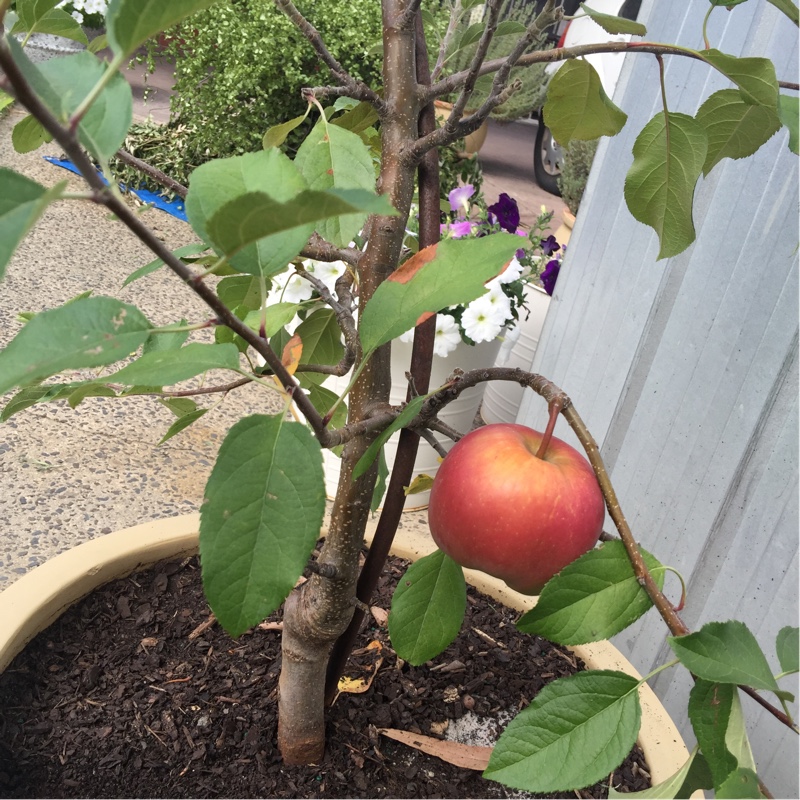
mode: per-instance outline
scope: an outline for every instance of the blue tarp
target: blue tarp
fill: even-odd
[[[155,193],[142,188],[138,189],[132,189],[124,184],[120,184],[120,189],[124,192],[129,192],[133,194],[144,203],[151,205],[185,222],[187,221],[184,202],[182,198],[177,198],[173,201],[169,201]],[[55,165],[63,168],[77,174],[80,174],[76,166],[70,161],[66,159],[59,159],[54,157],[44,156],[45,160]]]

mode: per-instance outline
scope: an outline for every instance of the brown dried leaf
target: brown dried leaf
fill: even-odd
[[[484,771],[488,765],[493,747],[468,745],[458,742],[444,741],[431,737],[395,729],[379,728],[379,733],[413,748],[459,767],[480,771]]]
[[[370,611],[377,624],[382,627],[386,627],[388,620],[388,611],[384,609],[377,606],[371,606]]]

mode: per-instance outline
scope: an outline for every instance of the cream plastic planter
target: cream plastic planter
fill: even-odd
[[[196,553],[198,545],[199,514],[191,514],[143,524],[91,540],[57,556],[23,576],[0,594],[0,673],[31,639],[54,621],[72,604],[103,584],[161,560]],[[683,765],[688,757],[688,751],[676,727],[651,689],[644,684],[640,689],[642,720],[638,741],[649,765],[653,784],[663,781]],[[608,641],[570,648],[591,668],[619,670],[640,678],[633,666]],[[514,592],[501,582],[476,571],[465,570],[468,582],[480,591],[517,610],[529,610],[537,599]],[[392,552],[398,557],[414,560],[435,551],[435,545],[425,529],[399,529]],[[372,525],[366,537],[370,543],[374,530]]]

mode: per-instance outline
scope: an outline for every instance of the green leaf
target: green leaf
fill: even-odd
[[[159,402],[168,408],[176,417],[180,418],[197,410],[197,404],[191,398],[179,397],[168,397],[164,398],[159,398]]]
[[[79,23],[65,10],[58,8],[45,9],[47,5],[55,5],[51,3],[33,2],[34,3],[19,3],[17,11],[19,19],[12,29],[12,34],[23,31],[31,33],[37,33],[57,35],[76,41],[87,46],[88,40],[85,33]]]
[[[466,606],[466,585],[462,568],[442,551],[438,550],[412,563],[399,581],[393,596],[388,621],[389,632],[392,646],[399,656],[413,665],[418,666],[437,656],[449,646],[458,634],[464,617]]]
[[[798,6],[791,0],[767,0],[773,5],[785,14],[795,25],[800,26],[800,13],[798,10]]]
[[[97,159],[104,161],[113,156],[123,144],[132,120],[132,94],[130,85],[123,75],[115,74],[95,100],[78,125],[79,140]],[[108,66],[95,55],[85,51],[68,56],[50,60],[36,65],[41,76],[58,98],[58,105],[50,109],[65,123],[103,76]]]
[[[794,673],[800,671],[800,629],[797,627],[786,626],[779,631],[776,640],[776,649],[782,672],[786,674]]]
[[[378,114],[373,105],[368,102],[364,101],[358,103],[343,114],[333,119],[331,124],[341,127],[356,134],[363,132],[372,126],[378,121]]]
[[[393,433],[403,427],[417,415],[428,396],[414,397],[390,424],[379,435],[372,443],[356,464],[353,473],[353,480],[356,480],[368,470],[383,446]]]
[[[63,370],[102,366],[113,363],[131,354],[147,339],[151,326],[139,309],[109,297],[98,296],[85,298],[36,315],[0,353],[0,394],[16,386],[45,378]]]
[[[758,778],[756,774],[752,769],[744,768],[737,768],[715,792],[715,798],[762,798],[763,796],[759,788]]]
[[[234,637],[262,620],[278,607],[292,589],[306,564],[320,534],[325,508],[325,496],[321,449],[317,441],[304,425],[287,421],[279,414],[274,416],[256,415],[242,419],[231,428],[223,443],[206,487],[206,499],[201,508],[200,551],[205,593],[211,607],[223,627]]]
[[[704,129],[696,120],[687,115],[670,112],[667,120],[662,112],[657,114],[644,128],[637,137],[633,147],[634,161],[626,176],[624,192],[627,205],[635,219],[653,228],[658,235],[660,244],[658,259],[678,255],[696,239],[692,215],[692,204],[695,187],[704,164],[708,145]]]
[[[126,277],[122,285],[124,287],[137,280],[160,269],[165,264],[162,259],[158,258],[137,269]],[[194,243],[177,248],[171,253],[180,258],[187,256],[192,256],[200,254],[208,250],[207,244],[202,243]]]
[[[303,344],[303,351],[300,364],[316,364],[333,365],[338,364],[344,354],[341,331],[336,320],[335,312],[330,309],[321,309],[311,314],[306,320],[299,325],[295,332],[300,337]],[[304,389],[313,383],[321,383],[330,376],[311,372],[303,372],[296,375]]]
[[[28,115],[15,125],[12,131],[12,145],[17,153],[27,153],[38,149],[41,145],[52,141],[52,137],[45,129],[39,121],[30,115]]]
[[[611,785],[608,796],[610,799],[631,798],[635,800],[667,800],[671,798],[690,798],[695,791],[705,789],[712,789],[713,785],[704,756],[695,747],[689,758],[682,767],[671,776],[662,782],[647,789],[634,792],[618,792]]]
[[[21,390],[10,399],[0,415],[0,421],[7,421],[12,415],[38,403],[54,401],[67,398],[80,383],[70,383],[68,384],[60,384],[38,385],[27,387]]]
[[[495,33],[495,38],[503,36],[516,35],[525,33],[527,29],[525,25],[515,20],[508,19],[500,22],[497,26]]]
[[[115,391],[109,387],[102,384],[91,381],[83,384],[70,393],[67,399],[70,407],[74,409],[85,399],[92,397],[116,397]]]
[[[451,55],[466,47],[479,41],[485,28],[485,23],[481,22],[476,22],[466,28],[458,39],[455,47],[450,54]]]
[[[220,300],[230,309],[244,307],[250,310],[260,309],[261,303],[261,283],[259,278],[249,275],[237,275],[224,278],[217,283],[217,293]]]
[[[263,313],[260,309],[248,312],[243,321],[246,325],[256,332],[260,331],[262,321],[265,325],[265,338],[270,338],[291,321],[302,306],[298,304],[286,302],[279,302],[266,307]],[[237,310],[244,308],[239,306]]]
[[[137,385],[163,386],[173,384],[194,377],[211,369],[224,369],[237,370],[239,366],[239,350],[232,344],[211,344],[193,343],[176,350],[158,350],[149,352],[127,366],[107,377],[108,381],[121,383],[132,386]]]
[[[311,383],[308,388],[309,399],[321,416],[325,417],[338,399],[338,395],[326,387]],[[347,407],[345,403],[339,403],[329,424],[329,429],[335,429],[343,426],[347,420]]]
[[[524,632],[538,635],[564,645],[593,642],[609,638],[623,630],[646,612],[653,605],[643,587],[638,583],[622,542],[610,541],[588,552],[566,567],[546,584],[535,607],[523,615],[516,626]],[[663,588],[665,569],[652,555],[643,551],[644,560],[659,588]]]
[[[187,428],[207,413],[208,409],[198,408],[179,417],[168,429],[164,436],[159,440],[158,445],[160,445]]]
[[[160,328],[157,332],[153,331],[144,345],[142,352],[143,355],[157,351],[162,351],[177,350],[182,347],[188,338],[190,332],[187,330],[176,330],[173,332],[163,332],[169,328]],[[186,320],[183,319],[173,327],[182,328],[186,326]]]
[[[216,0],[154,0],[111,0],[106,15],[107,34],[110,45],[118,56],[132,56],[137,48],[154,35],[165,30],[189,15],[211,6]]]
[[[359,136],[350,131],[320,119],[298,149],[294,162],[308,182],[309,188],[316,191],[360,189],[374,194],[376,178],[375,170],[369,150]],[[333,216],[329,218],[320,217],[315,227],[320,236],[338,246],[347,246],[364,224],[366,214],[358,213]],[[373,213],[392,214],[392,210],[377,210]]]
[[[771,60],[763,58],[746,57],[742,58],[729,55],[715,49],[694,51],[697,55],[719,71],[737,85],[745,102],[762,105],[775,109],[778,101],[778,84],[774,66]]]
[[[781,122],[789,131],[789,149],[796,154],[800,154],[800,126],[799,122],[800,114],[800,97],[781,94],[779,98],[778,112]]]
[[[320,221],[355,213],[362,224],[368,214],[375,213],[390,215],[395,212],[386,199],[365,190],[350,189],[338,191],[305,191],[285,202],[278,202],[263,191],[253,191],[240,195],[221,206],[207,222],[206,231],[209,238],[218,250],[231,257],[233,265],[247,272],[235,257],[243,248],[279,234],[301,230],[305,235],[310,224]],[[299,252],[299,247],[292,257]]]
[[[698,110],[696,120],[705,128],[708,139],[708,149],[702,171],[706,176],[715,165],[724,158],[737,159],[753,155],[781,126],[780,118],[774,109],[764,106],[745,102],[737,89],[726,89],[713,93]]]
[[[646,35],[647,31],[644,25],[635,21],[622,17],[610,15],[596,11],[588,7],[585,3],[580,3],[581,8],[591,19],[608,33],[612,35],[621,34],[628,34],[640,36]]]
[[[4,92],[0,91],[0,113],[6,108],[10,106],[14,103],[14,98]]]
[[[536,793],[546,793],[569,790],[590,785],[604,778],[624,760],[634,743],[639,730],[641,717],[637,680],[621,672],[592,670],[557,680],[544,687],[531,704],[512,720],[495,745],[489,764],[483,775],[513,788]]]
[[[295,129],[307,118],[309,105],[305,114],[296,117],[286,122],[270,127],[266,132],[262,141],[262,145],[265,150],[274,147],[278,147],[284,143],[289,133]]]
[[[65,180],[49,190],[28,178],[9,169],[0,167],[0,279],[4,276],[5,270],[16,248],[35,224],[49,204],[60,197],[68,184]]]
[[[785,698],[788,693],[780,691],[768,663],[755,638],[743,622],[736,621],[706,623],[699,631],[681,637],[668,637],[669,644],[682,663],[696,676],[712,682],[748,685],[752,688],[771,691]]]
[[[294,199],[307,187],[307,183],[290,159],[274,147],[268,150],[207,162],[194,170],[186,200],[186,213],[193,228],[205,241],[210,238],[207,228],[209,221],[226,206],[244,195],[257,192],[271,198],[277,205]],[[258,276],[269,276],[283,271],[290,260],[298,255],[313,231],[313,223],[308,222],[293,229],[290,213],[286,211],[281,214],[283,224],[288,226],[285,231],[247,247],[236,255],[232,263],[239,271]]]
[[[519,247],[519,237],[506,233],[469,240],[450,239],[423,249],[380,285],[362,313],[360,331],[364,352],[369,353],[379,346],[395,338],[416,325],[420,316],[428,312],[435,313],[451,305],[465,304],[485,293],[485,283],[500,273]],[[405,269],[413,263],[422,267],[410,274]]]
[[[739,768],[749,769],[755,771],[756,767],[755,761],[747,735],[744,715],[742,709],[739,691],[737,689],[733,694],[728,724],[725,739],[725,744],[730,753],[734,756],[738,763]]]
[[[719,786],[737,766],[737,760],[728,750],[725,742],[734,695],[738,690],[731,684],[714,683],[698,678],[690,693],[688,712],[692,727],[700,747],[707,761],[714,785]]]
[[[379,508],[387,487],[387,480],[390,474],[386,460],[384,450],[379,453],[378,466],[378,474],[371,501],[370,508],[372,513],[377,512]]]
[[[623,128],[628,116],[613,103],[604,90],[598,73],[588,61],[581,59],[574,59],[562,65],[554,75],[547,90],[547,98],[543,111],[545,121],[560,144],[565,145],[573,139],[590,140],[603,135],[614,136]]]

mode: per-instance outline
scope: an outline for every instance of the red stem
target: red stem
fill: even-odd
[[[549,445],[551,440],[555,425],[562,408],[562,404],[559,398],[555,397],[548,403],[549,416],[548,423],[541,442],[535,457],[544,460]]]

